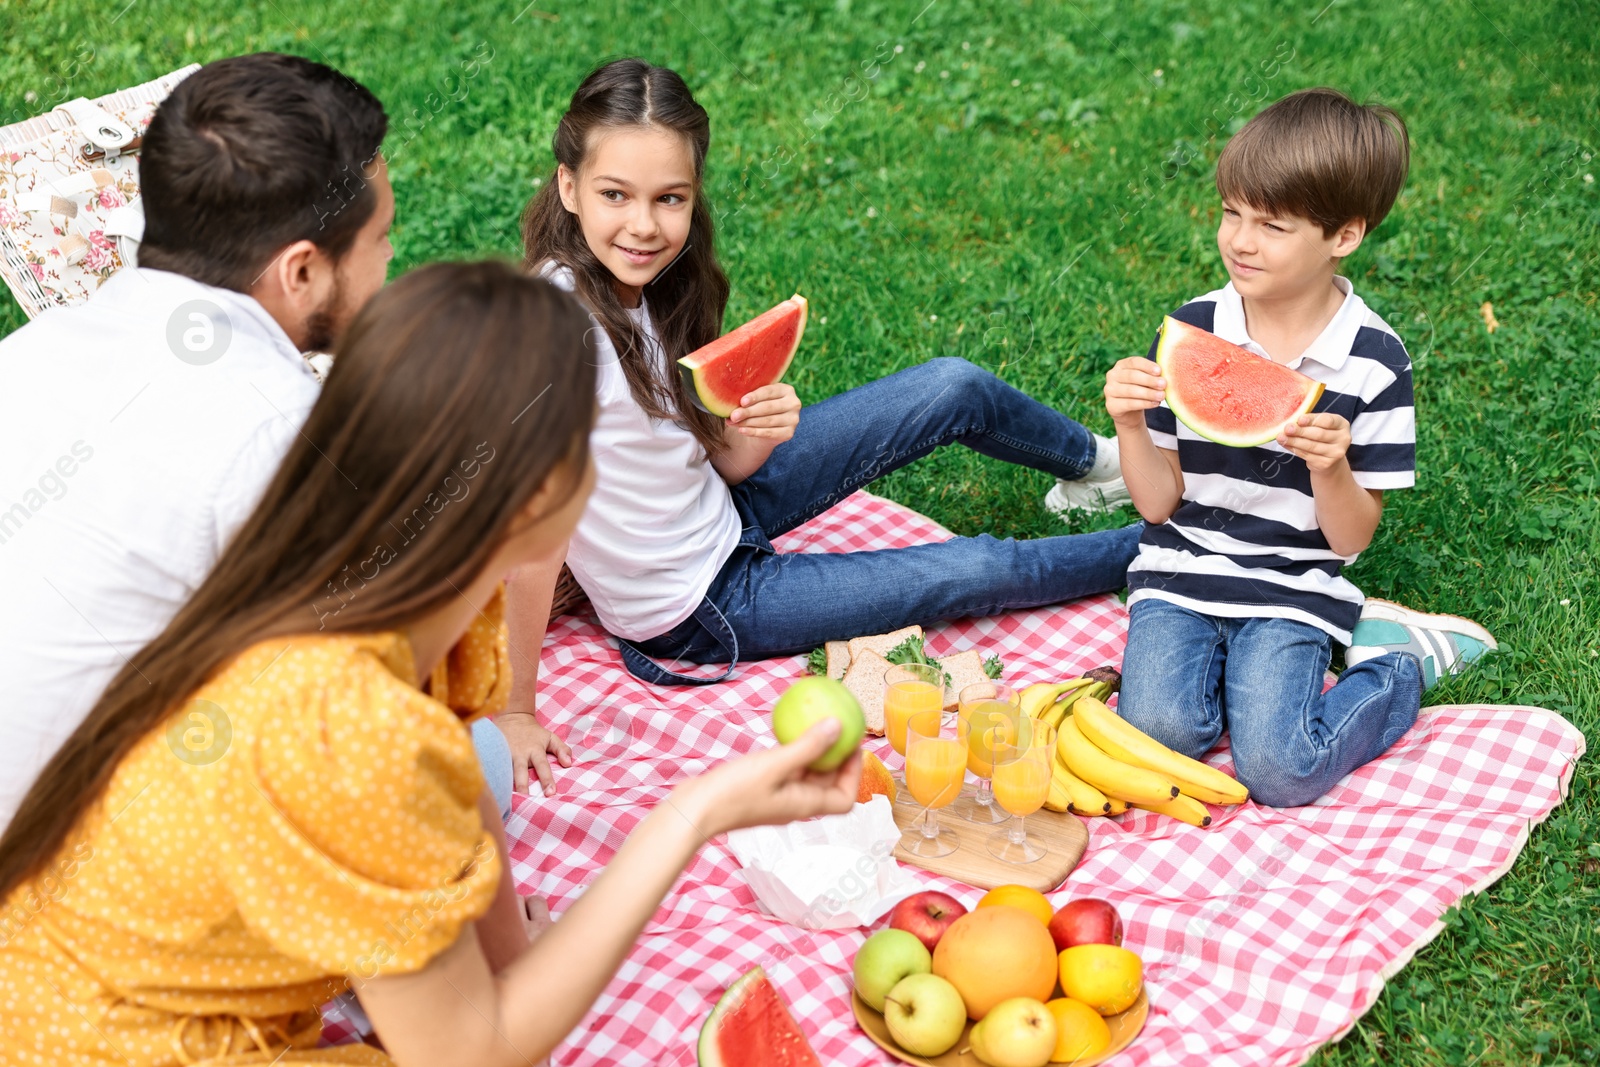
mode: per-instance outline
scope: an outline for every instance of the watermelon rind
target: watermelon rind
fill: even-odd
[[[703,352],[719,343],[715,342],[677,360],[691,399],[700,409],[723,418],[728,418],[738,406],[738,397],[731,398],[718,395],[709,385],[701,372]],[[799,317],[793,342],[776,373],[765,384],[773,384],[781,380],[791,364],[804,334],[809,314],[808,302],[804,296],[797,294],[775,306],[756,319],[784,308],[798,305]]]
[[[1187,407],[1174,393],[1172,359],[1186,337],[1192,333],[1208,333],[1201,329],[1167,315],[1162,326],[1155,360],[1169,381],[1166,393],[1167,403],[1177,418],[1197,434],[1216,443],[1230,447],[1256,447],[1275,440],[1284,424],[1312,410],[1324,392],[1324,384],[1302,376],[1308,384],[1301,404],[1274,424],[1270,430],[1253,433],[1234,433],[1207,420],[1202,414]]]
[[[702,1025],[698,1039],[697,1060],[700,1067],[723,1067],[723,1062],[716,1038],[721,1018],[742,1000],[748,987],[756,982],[766,979],[764,968],[757,965],[743,975],[726,990]]]

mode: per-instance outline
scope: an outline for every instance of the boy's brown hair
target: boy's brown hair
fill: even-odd
[[[1320,87],[1297,91],[1268,106],[1247,123],[1225,146],[1217,163],[1216,186],[1223,199],[1241,201],[1261,211],[1299,216],[1320,224],[1326,238],[1355,218],[1365,219],[1368,234],[1387,216],[1403,185],[1410,162],[1406,124],[1394,110],[1378,104],[1361,105],[1335,89]]]

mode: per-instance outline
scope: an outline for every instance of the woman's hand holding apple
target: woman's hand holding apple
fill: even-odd
[[[708,772],[678,785],[668,797],[668,803],[693,823],[705,837],[741,827],[784,823],[823,814],[837,814],[849,811],[855,803],[862,763],[859,750],[834,771],[812,772],[807,765],[821,757],[839,737],[841,723],[835,718],[824,718],[794,741],[724,762]]]

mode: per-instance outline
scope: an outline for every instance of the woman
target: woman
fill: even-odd
[[[543,1057],[582,1018],[694,851],[708,836],[736,827],[849,809],[859,762],[824,777],[803,770],[838,732],[823,726],[794,744],[732,761],[681,785],[632,832],[605,872],[563,916],[514,959],[488,959],[482,946],[519,920],[466,722],[501,708],[510,683],[498,589],[509,570],[548,562],[566,543],[593,483],[586,440],[593,415],[594,361],[586,354],[588,317],[568,296],[503,264],[428,266],[379,293],[348,330],[327,385],[276,478],[207,581],[163,633],[128,663],[34,785],[0,843],[0,1060],[22,1063],[276,1063],[525,1064]],[[389,1055],[361,1045],[318,1050],[318,1003],[354,986]]]

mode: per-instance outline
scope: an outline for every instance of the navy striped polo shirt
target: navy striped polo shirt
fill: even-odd
[[[1210,442],[1180,423],[1165,402],[1145,415],[1155,445],[1177,451],[1184,481],[1183,501],[1166,523],[1148,525],[1129,573],[1130,605],[1146,597],[1163,599],[1205,614],[1230,618],[1275,617],[1295,619],[1323,629],[1346,645],[1364,603],[1361,591],[1340,572],[1357,558],[1333,553],[1318,524],[1307,464],[1272,441],[1256,448],[1234,448]],[[1334,277],[1346,298],[1332,320],[1306,351],[1287,366],[1325,384],[1325,391],[1313,411],[1341,414],[1352,426],[1348,460],[1357,483],[1367,489],[1384,490],[1411,487],[1415,480],[1415,420],[1411,361],[1398,335],[1353,292],[1347,278]],[[1172,317],[1265,356],[1265,351],[1248,337],[1241,298],[1231,284],[1179,307]]]

